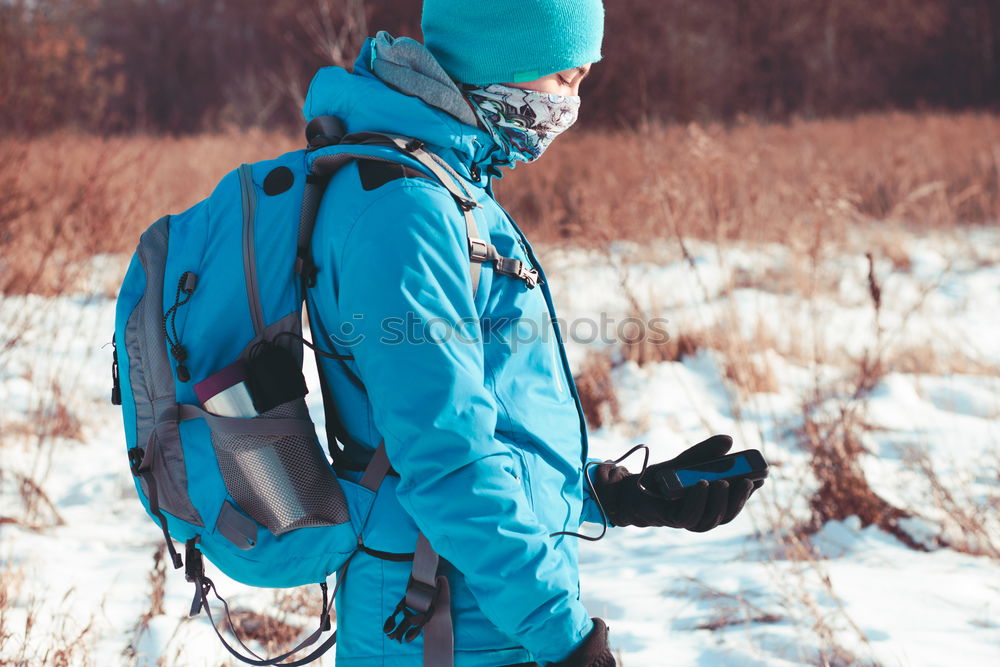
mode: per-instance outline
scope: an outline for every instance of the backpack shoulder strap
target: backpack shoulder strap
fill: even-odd
[[[424,666],[451,667],[454,663],[454,639],[450,609],[450,592],[447,578],[437,575],[440,559],[423,534],[419,534],[407,589],[395,612],[385,621],[384,630],[391,638],[411,640],[424,630]],[[458,175],[442,158],[424,149],[423,141],[402,136],[376,133],[362,133],[345,136],[340,145],[370,145],[391,147],[416,160],[434,176],[454,198],[462,212],[466,225],[473,299],[477,295],[481,263],[492,260],[497,270],[506,273],[504,262],[515,261],[500,256],[495,247],[481,239],[473,210],[479,206]],[[305,185],[298,232],[298,247],[295,270],[302,278],[302,298],[307,288],[315,285],[316,268],[311,256],[311,240],[320,201],[328,181],[342,167],[352,160],[367,160],[397,163],[401,161],[357,151],[343,150],[320,156],[314,160]],[[376,493],[390,468],[384,442],[380,442],[358,483]],[[322,365],[318,363],[321,383],[323,383]],[[533,288],[538,279],[535,272],[535,280],[528,285]],[[404,618],[397,623],[396,618],[401,612]]]
[[[400,152],[415,159],[441,183],[455,199],[464,217],[470,250],[472,246],[472,240],[480,240],[478,226],[472,211],[479,206],[471,194],[460,185],[461,180],[457,173],[439,157],[425,150],[423,142],[403,136],[366,132],[345,136],[339,145],[374,146],[384,146],[394,148]],[[399,163],[400,161],[367,153],[345,150],[320,156],[314,160],[306,183],[299,229],[299,257],[296,263],[296,271],[307,278],[307,285],[313,285],[315,267],[311,260],[310,241],[318,207],[326,183],[342,167],[353,160],[364,160]],[[477,293],[480,274],[480,262],[473,259],[470,251],[470,272],[474,298]],[[304,271],[310,271],[312,275],[304,275]]]
[[[372,132],[348,134],[340,141],[340,145],[379,146],[392,148],[415,160],[431,174],[453,197],[462,212],[466,225],[473,298],[477,296],[480,276],[480,264],[491,263],[496,272],[522,280],[530,289],[541,282],[537,269],[527,267],[520,259],[503,257],[496,248],[481,237],[473,211],[480,206],[457,172],[441,157],[426,149],[424,141],[400,135]],[[299,238],[299,258],[296,267],[309,272],[307,285],[314,284],[314,267],[309,254],[310,237],[323,187],[340,167],[353,160],[364,160],[399,163],[400,161],[363,152],[339,151],[316,158],[313,163],[304,198]]]

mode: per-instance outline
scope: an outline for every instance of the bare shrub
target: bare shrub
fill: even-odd
[[[995,494],[984,500],[976,500],[970,493],[951,489],[939,476],[927,451],[917,447],[906,449],[905,458],[907,465],[923,474],[931,489],[931,498],[934,506],[940,510],[944,523],[942,532],[936,539],[943,544],[958,551],[975,555],[981,555],[1000,560],[1000,543],[997,538],[997,512],[1000,507],[1000,495]],[[1000,480],[1000,467],[994,470],[994,479]]]
[[[855,433],[856,423],[850,413],[842,412],[837,418],[822,422],[815,420],[812,415],[806,413],[801,434],[802,443],[811,455],[810,464],[819,486],[808,501],[812,516],[804,528],[807,533],[818,531],[828,520],[843,520],[851,516],[858,516],[863,526],[876,525],[893,535],[912,548],[926,551],[925,546],[917,542],[900,527],[899,520],[911,517],[908,513],[888,503],[872,489],[859,462],[863,449]]]
[[[15,515],[0,514],[0,524],[8,523],[22,526],[31,530],[40,531],[66,524],[55,505],[40,485],[28,476],[8,469],[0,468],[0,483],[5,487],[3,496],[10,497],[14,495],[8,491],[16,488],[16,495],[19,501],[19,505],[16,509],[9,504],[5,504],[4,510],[15,510]]]
[[[583,362],[579,372],[574,379],[587,423],[593,427],[600,427],[618,420],[620,416],[620,407],[611,372],[612,368],[611,360],[606,354],[589,352]]]
[[[781,615],[766,611],[759,606],[749,601],[746,596],[740,593],[730,593],[712,586],[697,578],[691,577],[684,577],[688,581],[697,585],[701,591],[698,597],[704,600],[713,600],[717,604],[713,617],[696,625],[695,629],[715,631],[733,626],[748,626],[754,623],[777,623],[785,620]]]
[[[799,436],[800,444],[811,454],[810,465],[819,485],[809,500],[811,516],[804,529],[808,534],[817,531],[829,520],[842,520],[857,515],[863,526],[876,525],[912,548],[926,551],[926,546],[914,540],[900,525],[900,521],[912,515],[890,504],[872,489],[861,466],[860,457],[864,452],[859,433],[865,428],[859,415],[871,391],[878,385],[885,373],[885,365],[882,359],[884,334],[881,322],[882,288],[876,272],[873,253],[866,254],[868,264],[867,285],[873,311],[873,343],[859,359],[852,380],[853,390],[840,400],[836,412],[825,417],[816,417],[824,393],[817,381],[814,400],[804,406],[802,427]]]

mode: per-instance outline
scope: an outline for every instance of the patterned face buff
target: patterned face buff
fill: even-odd
[[[497,142],[506,149],[512,162],[516,160],[528,163],[537,159],[558,135],[570,127],[577,119],[581,100],[580,96],[564,96],[496,84],[491,84],[485,87],[470,87],[465,91],[481,120]]]

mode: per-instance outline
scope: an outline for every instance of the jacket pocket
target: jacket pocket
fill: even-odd
[[[226,489],[242,510],[276,536],[304,527],[338,525],[350,521],[350,513],[344,493],[314,434],[310,429],[298,429],[294,432],[241,433],[238,424],[242,422],[276,419],[310,423],[304,397],[274,407],[254,418],[223,421],[236,425],[228,429],[210,423],[212,443]]]
[[[524,453],[515,445],[509,445],[511,456],[511,462],[509,466],[504,467],[520,484],[526,496],[530,507],[534,510],[534,504],[531,483],[531,479]]]

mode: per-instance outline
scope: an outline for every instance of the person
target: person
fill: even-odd
[[[421,665],[421,636],[409,643],[393,641],[382,629],[406,588],[418,531],[442,558],[440,571],[450,583],[455,665],[463,667],[540,664],[586,667],[614,666],[605,621],[591,618],[581,602],[576,541],[570,534],[584,522],[603,520],[584,471],[588,458],[586,426],[555,317],[546,276],[529,242],[494,197],[493,182],[517,163],[533,163],[578,117],[581,83],[601,57],[604,14],[601,0],[425,0],[422,17],[424,43],[382,32],[365,41],[351,72],[331,66],[318,71],[303,107],[307,120],[329,114],[342,120],[348,132],[387,132],[417,138],[453,170],[479,206],[473,211],[480,236],[517,265],[515,271],[484,263],[473,286],[465,218],[448,190],[412,163],[357,161],[339,170],[329,183],[320,206],[312,242],[317,284],[308,291],[315,335],[350,360],[319,359],[328,411],[327,429],[344,447],[337,457],[338,473],[355,481],[382,440],[393,471],[378,493],[364,537],[365,549],[354,557],[336,595],[338,638],[336,665]],[[644,498],[627,470],[607,463],[592,467],[599,499],[614,525],[669,525],[704,530],[733,517],[748,493],[715,485],[682,502]]]

